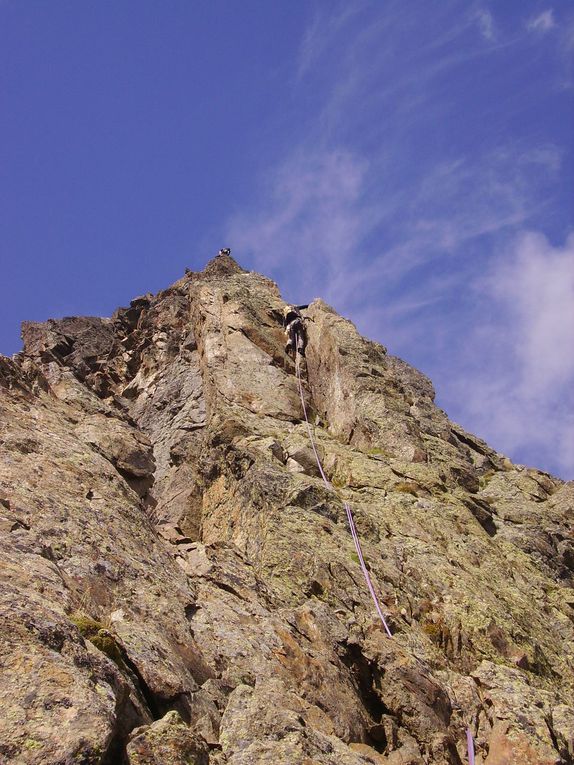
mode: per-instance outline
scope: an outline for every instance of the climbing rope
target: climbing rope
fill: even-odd
[[[467,745],[468,757],[469,765],[475,765],[474,739],[469,727],[466,731],[467,741]]]
[[[388,636],[393,637],[384,616],[365,562],[362,552],[359,539],[350,505],[346,501],[342,500],[346,513],[349,526],[353,539],[356,551],[363,574],[377,612]],[[336,490],[326,477],[316,445],[315,440],[307,412],[301,376],[299,352],[295,351],[295,365],[298,388],[304,417],[309,438],[319,471],[326,488],[334,493]],[[470,728],[466,728],[466,733],[468,760],[469,765],[475,765],[474,740]]]
[[[366,565],[364,559],[351,508],[347,502],[343,500],[343,505],[345,509],[349,526],[353,539],[360,566],[377,612],[388,636],[392,638],[392,634],[388,626],[384,616]],[[327,489],[331,491],[335,491],[333,486],[326,477],[317,449],[311,426],[309,421],[305,402],[302,382],[300,370],[300,362],[299,355],[296,351],[295,358],[296,375],[301,403],[307,430],[310,441],[321,477]]]

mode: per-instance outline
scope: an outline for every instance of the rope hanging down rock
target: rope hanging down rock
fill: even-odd
[[[388,626],[384,616],[367,568],[364,559],[351,508],[347,502],[343,500],[343,505],[345,509],[349,526],[353,539],[360,566],[377,612],[388,636],[392,638],[392,634]],[[295,353],[295,359],[296,375],[301,403],[308,434],[321,477],[327,489],[331,491],[336,491],[325,475],[317,449],[308,416],[304,396],[300,370],[299,354]]]
[[[346,513],[348,522],[361,568],[375,607],[389,638],[393,636],[387,624],[366,565],[363,556],[351,508],[348,502],[342,500]],[[335,489],[326,476],[318,452],[310,423],[308,417],[301,376],[299,352],[295,351],[295,364],[297,383],[307,430],[311,445],[321,477],[327,489],[335,493]],[[474,739],[468,727],[466,731],[468,760],[469,765],[475,765]]]
[[[467,745],[468,757],[469,765],[475,765],[474,740],[470,728],[466,728],[467,741]]]

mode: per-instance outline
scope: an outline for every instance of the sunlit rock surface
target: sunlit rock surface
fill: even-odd
[[[110,318],[70,318],[23,326],[24,350],[11,360],[0,356],[0,522],[2,553],[0,601],[0,762],[105,765],[215,764],[268,765],[458,764],[466,762],[466,727],[474,734],[478,764],[574,763],[574,600],[573,485],[534,469],[517,466],[453,423],[434,405],[431,381],[360,334],[319,299],[310,304],[304,386],[318,447],[334,491],[328,491],[319,478],[302,415],[293,362],[285,356],[280,314],[284,306],[277,285],[222,255],[158,295],[140,297]],[[387,638],[366,589],[340,500],[350,501],[373,580],[394,635]]]

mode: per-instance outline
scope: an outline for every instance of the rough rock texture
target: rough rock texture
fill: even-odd
[[[24,351],[12,359],[0,357],[0,762],[70,765],[157,764],[413,765],[466,763],[465,727],[474,733],[478,763],[489,765],[574,763],[574,599],[573,484],[513,463],[455,424],[434,403],[428,378],[368,340],[319,299],[311,304],[304,389],[319,449],[335,491],[327,491],[317,474],[304,423],[292,361],[284,356],[280,316],[284,304],[275,284],[220,255],[200,273],[190,273],[161,294],[140,297],[109,319],[70,318],[23,326]],[[359,568],[340,499],[351,502],[370,570],[394,634],[387,638],[376,615]]]
[[[150,726],[136,729],[131,735],[127,748],[128,761],[132,765],[208,765],[209,759],[207,745],[202,738],[193,733],[177,712],[171,711],[166,714],[164,718],[155,722]]]

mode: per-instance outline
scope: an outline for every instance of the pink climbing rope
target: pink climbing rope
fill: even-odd
[[[388,636],[393,637],[384,616],[365,562],[363,556],[351,508],[347,502],[343,502],[356,551],[363,574],[377,612],[383,624],[385,630]],[[321,477],[327,489],[334,492],[334,488],[325,475],[316,446],[310,423],[309,422],[300,373],[299,356],[300,355],[296,354],[296,374],[298,386],[304,417],[309,438],[314,454]]]
[[[350,530],[352,535],[360,565],[368,588],[377,612],[389,637],[393,637],[384,616],[365,562],[363,556],[351,508],[347,501],[342,502],[345,509]],[[296,352],[296,374],[300,398],[308,435],[321,477],[327,489],[334,491],[334,488],[326,477],[316,445],[311,426],[309,421],[305,401],[300,371],[299,356]],[[469,765],[475,765],[474,740],[469,727],[466,732],[468,759]]]
[[[472,734],[469,727],[466,731],[468,757],[469,765],[475,765],[475,761],[474,742]]]

